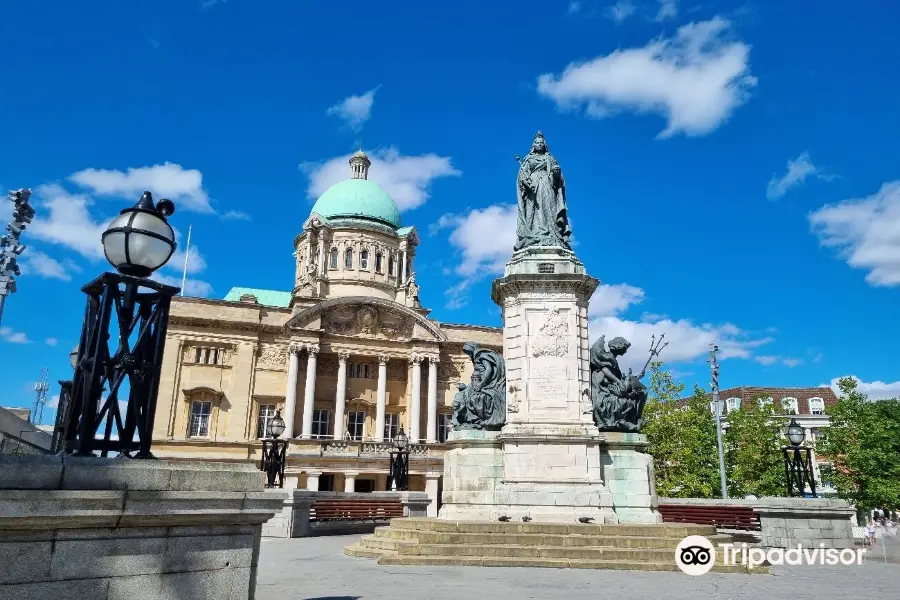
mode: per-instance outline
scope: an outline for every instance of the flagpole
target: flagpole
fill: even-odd
[[[187,273],[190,245],[192,225],[189,225],[189,229],[186,246],[182,281],[180,294],[183,298],[185,291],[186,277]]]

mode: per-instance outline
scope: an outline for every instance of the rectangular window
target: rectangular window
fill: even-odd
[[[191,416],[189,437],[208,437],[211,411],[211,401],[193,401],[191,407]]]
[[[379,251],[375,256],[375,271],[378,273],[382,273],[382,255]]]
[[[330,414],[328,410],[322,409],[315,409],[313,412],[312,436],[319,439],[324,438],[329,436],[329,430]]]
[[[366,414],[364,411],[349,411],[348,416],[347,433],[352,440],[359,441],[363,439],[364,433],[364,426]]]
[[[442,443],[446,442],[451,428],[450,421],[450,414],[438,414],[437,433],[438,442]]]
[[[393,440],[399,431],[400,425],[400,415],[397,413],[385,413],[384,434],[384,440]]]
[[[726,399],[726,404],[728,412],[739,410],[740,408],[741,399],[736,397]]]
[[[276,410],[276,405],[272,404],[261,404],[259,406],[257,438],[261,438],[268,437],[268,423],[274,418]]]

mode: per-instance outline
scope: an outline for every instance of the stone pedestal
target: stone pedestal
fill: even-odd
[[[646,451],[648,444],[646,436],[635,433],[601,432],[599,436],[600,446],[600,459],[604,481],[612,496],[613,505],[619,524],[649,524],[662,522],[658,509],[658,500],[656,493],[653,459]]]
[[[34,457],[0,456],[0,598],[7,600],[66,597],[82,600],[207,598],[241,600],[254,598],[262,525],[283,507],[284,493],[264,490],[264,474],[250,465],[155,460],[107,459],[58,455]]]
[[[494,281],[491,298],[502,308],[504,323],[504,352],[507,381],[507,422],[500,432],[454,431],[448,441],[452,449],[446,453],[442,519],[494,520],[504,515],[517,520],[525,515],[538,522],[572,522],[584,516],[597,523],[658,523],[653,506],[652,477],[646,467],[647,457],[640,452],[643,438],[599,433],[592,420],[588,325],[588,301],[600,282],[586,274],[584,266],[571,251],[561,248],[530,248],[515,253],[505,269],[505,276]]]

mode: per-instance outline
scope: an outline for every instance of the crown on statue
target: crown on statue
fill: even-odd
[[[544,136],[541,130],[538,130],[538,131],[535,136],[534,140],[542,139],[543,141],[544,137]]]

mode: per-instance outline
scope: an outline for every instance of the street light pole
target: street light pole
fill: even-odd
[[[25,189],[8,192],[8,199],[14,203],[12,219],[6,226],[6,234],[0,236],[0,322],[2,322],[2,316],[7,294],[16,292],[16,282],[15,278],[21,274],[16,257],[25,250],[25,246],[18,242],[21,234],[32,221],[35,213],[34,208],[28,202],[32,191]]]
[[[711,379],[712,399],[715,410],[718,455],[721,492],[723,499],[728,499],[727,483],[725,467],[723,444],[722,417],[722,409],[719,397],[719,366],[716,357],[718,346],[710,343],[709,360],[711,371]]]

